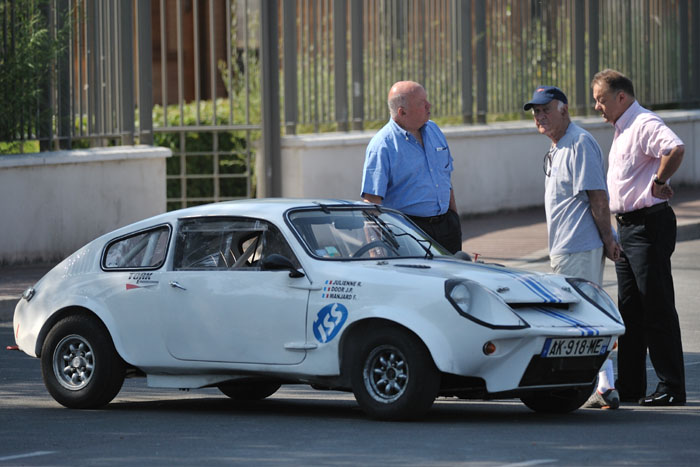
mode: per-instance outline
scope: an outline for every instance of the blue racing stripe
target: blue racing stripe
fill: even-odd
[[[562,299],[554,294],[543,285],[535,280],[533,276],[524,274],[521,274],[505,270],[504,272],[520,282],[533,292],[550,303],[561,303]]]
[[[571,324],[580,329],[582,336],[596,336],[600,334],[599,330],[587,324],[572,317],[556,311],[543,308],[539,307],[534,307],[536,310],[544,313],[563,322]]]

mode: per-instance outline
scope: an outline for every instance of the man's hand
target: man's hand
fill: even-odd
[[[615,262],[619,261],[621,257],[622,249],[620,245],[613,234],[610,218],[611,217],[609,209],[607,192],[604,190],[587,190],[587,194],[589,199],[593,218],[604,246],[604,250],[605,256]]]
[[[673,196],[674,192],[670,185],[666,184],[661,185],[653,181],[652,186],[652,194],[655,198],[667,200]]]
[[[604,243],[604,252],[606,257],[615,262],[617,262],[621,259],[621,255],[623,250],[619,243],[613,239],[610,239],[610,241]]]

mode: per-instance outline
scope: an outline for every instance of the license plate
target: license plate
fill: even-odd
[[[570,338],[547,338],[541,356],[546,358],[565,357],[571,357],[594,356],[603,354],[607,352],[611,337],[606,337]]]

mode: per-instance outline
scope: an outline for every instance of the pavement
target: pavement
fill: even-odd
[[[469,216],[462,218],[463,249],[475,259],[528,269],[536,267],[542,271],[542,264],[548,260],[546,221],[543,206],[525,209]],[[0,265],[0,322],[11,321],[15,306],[23,291],[34,284],[56,264],[41,263],[36,264]],[[677,218],[678,229],[677,240],[681,242],[700,238],[700,187],[687,187],[676,187],[676,193],[671,202]]]

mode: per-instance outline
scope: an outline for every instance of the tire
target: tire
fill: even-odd
[[[43,380],[48,391],[55,400],[65,407],[79,409],[91,409],[103,407],[111,401],[120,391],[125,377],[126,365],[116,351],[108,331],[100,321],[91,316],[70,316],[60,321],[50,330],[42,347],[41,362]]]
[[[429,410],[437,396],[440,385],[440,374],[426,348],[418,338],[407,332],[394,328],[387,327],[366,332],[360,337],[360,341],[353,344],[349,368],[351,385],[355,398],[363,411],[373,418],[384,420],[402,420],[419,418]]]
[[[217,386],[222,393],[234,400],[243,401],[252,401],[265,399],[275,393],[281,386],[279,383],[260,381],[256,382],[247,382],[224,384]]]
[[[592,392],[595,385],[591,385],[580,388],[574,388],[551,391],[534,392],[526,396],[522,396],[521,400],[527,407],[536,412],[544,413],[559,414],[573,412],[585,404]]]

